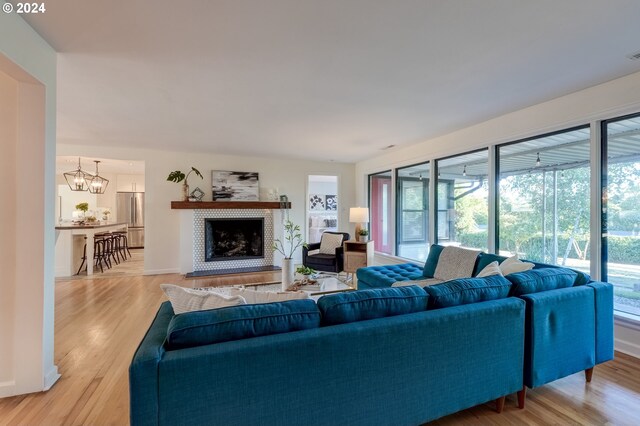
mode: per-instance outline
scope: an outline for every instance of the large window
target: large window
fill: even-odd
[[[380,173],[369,175],[369,205],[371,221],[370,224],[371,238],[374,242],[375,251],[388,254],[392,254],[392,247],[391,232],[393,232],[391,221],[392,215],[392,176],[391,171],[386,171]]]
[[[487,251],[488,241],[488,150],[482,150],[436,161],[438,175],[437,196],[437,242],[442,245],[452,245],[483,250]]]
[[[499,177],[498,196],[498,247],[500,254],[518,256],[529,260],[572,267],[588,273],[590,269],[590,131],[587,126],[504,145],[497,148]]]
[[[430,166],[429,162],[397,169],[396,180],[397,187],[396,196],[396,254],[401,257],[423,262],[427,259],[429,243],[428,215]]]
[[[640,115],[603,122],[603,252],[602,279],[614,285],[614,305],[616,310],[640,316]]]

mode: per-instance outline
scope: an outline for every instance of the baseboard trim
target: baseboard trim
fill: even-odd
[[[57,381],[61,376],[61,374],[59,374],[57,366],[54,365],[50,370],[45,376],[44,381],[44,386],[43,390],[48,391]]]
[[[172,274],[176,274],[181,272],[178,268],[172,268],[170,269],[165,269],[145,270],[142,275],[155,275]]]
[[[15,388],[16,386],[15,381],[7,381],[3,382],[0,382],[0,398],[10,397],[15,395]]]
[[[640,358],[640,345],[627,341],[616,338],[614,344],[615,350],[634,357]]]

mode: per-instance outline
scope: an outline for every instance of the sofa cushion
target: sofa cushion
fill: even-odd
[[[180,314],[193,311],[207,310],[219,308],[246,304],[245,299],[239,296],[227,296],[217,293],[204,290],[198,290],[185,288],[171,284],[161,284],[160,286],[169,299],[173,309],[176,314]]]
[[[371,287],[381,288],[390,287],[393,283],[401,281],[418,280],[423,279],[423,271],[421,267],[411,263],[404,264],[389,265],[379,266],[375,266],[363,268],[359,268],[356,273],[359,282],[362,281],[367,283]]]
[[[167,349],[171,350],[205,345],[222,342],[320,327],[320,312],[312,299],[263,304],[237,306],[204,311],[191,312],[177,315],[173,317],[169,324],[167,334]]]
[[[568,268],[549,268],[533,269],[529,271],[514,273],[504,277],[514,284],[510,295],[517,296],[534,293],[561,288],[572,287],[577,277],[577,273]]]
[[[427,278],[433,278],[438,262],[439,257],[444,247],[440,245],[435,244],[431,245],[428,256],[423,269],[423,276]]]
[[[481,278],[462,278],[431,286],[425,287],[425,291],[429,294],[429,309],[433,309],[467,304],[504,298],[508,296],[512,283],[500,275],[492,275],[492,276]]]
[[[499,265],[502,262],[507,259],[507,257],[489,253],[482,252],[478,256],[474,270],[473,276],[477,276],[478,273],[484,269],[493,262],[498,262]]]
[[[377,289],[372,289],[327,295],[320,298],[317,303],[322,315],[322,325],[328,325],[340,324],[418,312],[426,310],[428,297],[427,293],[421,288],[417,286],[400,287]]]
[[[569,268],[565,268],[571,270],[577,274],[576,281],[574,282],[574,286],[584,285],[591,282],[591,278],[589,274],[584,272]],[[532,262],[534,265],[534,269],[553,268],[563,268],[562,266],[542,263],[536,262]]]

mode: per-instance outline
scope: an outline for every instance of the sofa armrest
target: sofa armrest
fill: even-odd
[[[595,299],[596,343],[595,350],[596,364],[611,360],[614,356],[614,330],[613,287],[610,283],[596,282],[591,282],[587,286],[593,288],[595,292]]]
[[[168,325],[174,315],[170,302],[166,301],[161,305],[151,325],[134,354],[129,370],[130,406],[130,425],[157,425],[159,412],[158,396],[158,365],[165,352],[164,343],[166,338]]]
[[[547,291],[520,296],[526,302],[524,382],[528,387],[533,388],[595,366],[595,326],[594,295],[593,288],[586,286],[580,286]]]

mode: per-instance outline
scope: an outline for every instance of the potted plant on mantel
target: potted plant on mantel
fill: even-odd
[[[273,250],[278,252],[283,255],[282,274],[282,291],[287,291],[294,281],[295,277],[294,261],[293,256],[296,250],[300,247],[305,247],[308,245],[303,241],[299,226],[294,224],[291,220],[286,220],[284,227],[284,241],[276,238],[273,245]]]
[[[189,188],[187,180],[190,174],[196,172],[194,173],[202,179],[204,178],[197,168],[191,167],[191,170],[186,174],[178,170],[171,172],[168,177],[166,181],[171,181],[177,183],[184,181],[182,185],[182,197],[183,201],[189,201]]]

